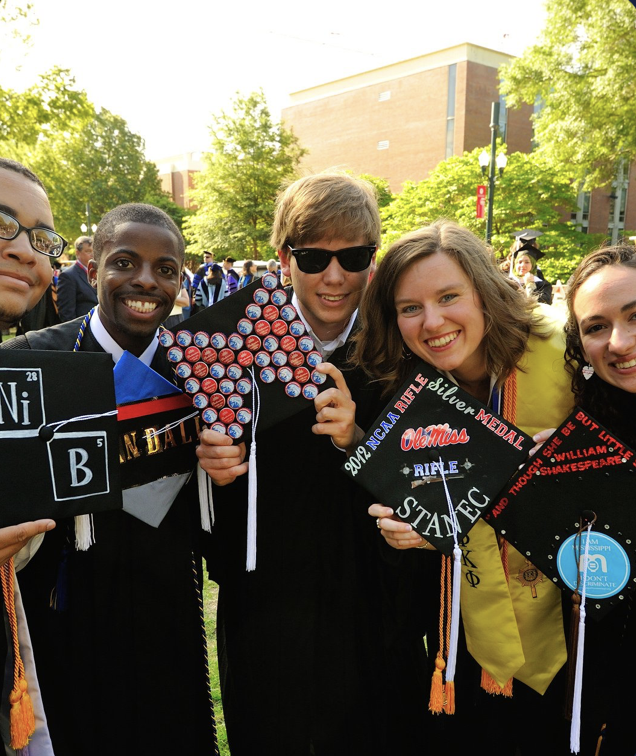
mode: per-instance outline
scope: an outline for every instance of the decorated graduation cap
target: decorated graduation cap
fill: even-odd
[[[178,329],[162,332],[160,339],[175,370],[178,382],[199,410],[204,426],[229,435],[236,441],[245,440],[252,432],[256,418],[259,429],[263,430],[310,406],[320,390],[330,380],[314,368],[323,361],[288,295],[275,274],[268,273],[249,285],[180,323]]]
[[[235,443],[250,440],[250,469],[248,523],[248,571],[255,567],[256,433],[313,406],[313,401],[321,390],[334,382],[315,368],[323,359],[276,274],[267,273],[254,282],[182,322],[173,331],[163,330],[159,340],[166,350],[168,359],[173,365],[178,384],[191,400],[200,417],[201,426],[229,435]],[[200,500],[209,502],[210,522],[214,523],[211,505],[212,490],[209,478],[198,466]]]
[[[118,458],[117,415],[111,355],[94,353],[66,353],[32,350],[0,350],[0,465],[3,488],[0,527],[46,517],[55,519],[120,508],[122,504]],[[25,476],[25,471],[37,471],[37,492]],[[79,388],[74,384],[76,376],[91,376]]]
[[[440,602],[439,645],[431,687],[429,707],[432,712],[453,714],[455,710],[454,682],[460,609],[461,553],[459,542],[472,528],[513,473],[525,459],[532,442],[528,436],[422,361],[418,361],[410,375],[389,402],[353,454],[349,456],[343,467],[345,472],[397,515],[442,553]]]
[[[636,454],[583,410],[576,408],[530,461],[511,478],[486,517],[487,521],[557,585],[567,592],[582,591],[583,568],[587,568],[585,586],[588,611],[596,619],[600,619],[615,606],[624,602],[625,596],[636,588],[636,509],[630,505],[636,485]],[[587,527],[591,525],[588,557],[584,556]]]
[[[386,406],[355,452],[345,462],[343,470],[385,505],[393,508],[397,516],[409,523],[424,538],[444,554],[451,555],[454,547],[453,522],[461,538],[469,531],[517,468],[525,461],[532,442],[528,436],[425,363],[420,360],[407,379]],[[449,509],[448,495],[452,502],[452,513]]]
[[[121,508],[122,504],[117,445],[117,415],[113,381],[112,360],[108,354],[21,350],[0,350],[0,467],[3,489],[0,523],[1,527],[41,518],[61,519],[73,516],[79,521],[95,512]],[[13,665],[13,688],[9,696],[11,744],[17,752],[27,748],[35,723],[17,628],[14,563],[13,557],[0,566],[0,580],[11,640]],[[81,386],[77,387],[77,376],[91,376]],[[34,473],[36,485],[27,476]]]
[[[158,527],[181,489],[196,467],[196,446],[198,434],[198,413],[193,410],[191,399],[176,386],[128,352],[124,352],[113,371],[118,412],[119,456],[121,481],[124,510],[154,527]]]
[[[586,412],[576,407],[534,457],[508,482],[485,519],[535,565],[533,580],[549,579],[572,597],[572,611],[569,662],[575,670],[568,700],[571,710],[571,749],[575,754],[579,750],[582,673],[586,614],[600,621],[614,607],[623,603],[636,586],[636,510],[633,505],[636,476],[636,454]]]

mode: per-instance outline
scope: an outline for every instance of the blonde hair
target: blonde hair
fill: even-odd
[[[352,241],[361,237],[366,243],[380,245],[381,227],[376,190],[370,182],[356,178],[344,172],[325,171],[296,180],[280,193],[277,199],[273,227],[269,243],[274,249],[280,250],[289,245],[297,247],[328,237]]]

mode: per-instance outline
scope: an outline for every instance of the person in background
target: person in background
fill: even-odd
[[[222,267],[214,262],[208,269],[206,275],[200,282],[195,295],[195,300],[197,307],[208,307],[223,299],[226,295],[226,281],[224,276]]]
[[[195,300],[200,281],[204,278],[214,261],[213,256],[209,251],[203,251],[203,262],[197,269],[193,275],[191,289],[191,303],[192,309],[191,314],[195,314],[197,306]]]
[[[76,262],[59,273],[57,288],[57,308],[60,322],[65,322],[87,314],[97,303],[97,294],[89,282],[87,275],[87,268],[93,253],[92,239],[87,236],[80,236],[75,242]]]
[[[531,247],[521,247],[517,252],[513,253],[512,260],[512,264],[514,268],[514,276],[522,288],[528,296],[535,297],[541,302],[548,304],[552,304],[552,285],[544,279],[536,275],[538,258],[545,256],[543,252],[530,246]]]
[[[250,260],[246,260],[243,265],[242,273],[239,279],[239,288],[243,288],[251,283],[254,279],[257,270],[257,266]]]
[[[267,265],[267,272],[273,273],[277,276],[280,281],[281,277],[281,271],[277,260],[272,258],[273,259],[268,260]]]
[[[226,291],[225,296],[229,296],[237,291],[239,287],[239,275],[234,269],[234,264],[236,261],[233,257],[229,256],[224,259],[222,264],[226,285]]]

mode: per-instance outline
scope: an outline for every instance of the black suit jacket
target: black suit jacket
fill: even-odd
[[[86,272],[81,265],[77,263],[60,272],[58,280],[58,309],[60,321],[65,322],[84,315],[98,302],[97,293],[88,280]]]

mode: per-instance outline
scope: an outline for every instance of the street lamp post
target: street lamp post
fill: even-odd
[[[91,226],[90,205],[89,201],[86,204],[86,209],[87,223],[82,223],[80,227],[83,233],[86,234],[90,230],[94,233],[97,227],[94,223]]]
[[[496,142],[499,125],[499,120],[500,106],[499,102],[493,102],[491,109],[491,121],[490,125],[491,133],[491,148],[490,155],[484,150],[479,157],[479,162],[484,175],[487,167],[489,168],[488,187],[488,193],[487,198],[488,204],[487,211],[486,242],[490,244],[492,236],[493,204],[495,187],[495,167],[499,168],[499,175],[501,176],[507,163],[506,155],[502,153],[496,157]]]

